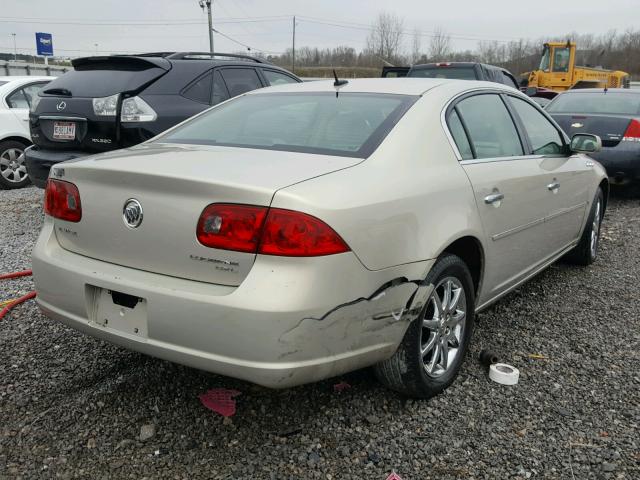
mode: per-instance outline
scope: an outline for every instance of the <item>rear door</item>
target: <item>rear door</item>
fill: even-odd
[[[501,293],[528,275],[549,253],[545,238],[544,220],[545,214],[544,203],[548,192],[544,188],[545,175],[539,164],[539,158],[525,154],[526,142],[519,134],[515,122],[500,94],[488,92],[468,94],[455,103],[448,113],[448,125],[460,152],[461,163],[471,182],[487,239],[486,250],[486,275],[484,281],[484,301]]]
[[[38,146],[49,149],[97,151],[111,150],[118,147],[120,142],[119,121],[120,106],[124,96],[133,96],[171,69],[171,64],[163,58],[149,57],[91,57],[73,61],[74,70],[56,79],[40,92],[41,99],[35,113],[30,114],[30,129],[35,142]]]
[[[546,187],[546,207],[545,224],[547,231],[547,240],[554,253],[563,249],[578,237],[583,221],[588,198],[588,182],[585,177],[591,171],[583,158],[577,155],[570,155],[563,135],[549,119],[538,108],[522,98],[508,95],[508,102],[513,108],[527,137],[530,155],[539,157],[540,167],[543,171],[544,183]]]

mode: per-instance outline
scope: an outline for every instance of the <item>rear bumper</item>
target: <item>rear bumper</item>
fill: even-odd
[[[49,173],[51,167],[56,164],[65,161],[90,155],[90,153],[79,151],[61,151],[41,149],[34,145],[25,150],[25,161],[28,174],[33,184],[41,188],[45,188]]]
[[[600,152],[590,155],[595,159],[602,164],[606,170],[612,184],[624,184],[636,181],[640,181],[640,143],[636,142],[620,142],[616,147],[604,147]]]
[[[401,340],[408,325],[415,317],[430,290],[429,286],[404,280],[406,278],[423,279],[433,262],[427,261],[374,272],[366,270],[352,253],[309,259],[287,259],[259,256],[250,273],[239,287],[215,285],[140,271],[88,258],[62,249],[56,239],[53,222],[48,216],[33,253],[33,271],[38,294],[37,303],[46,315],[84,333],[128,348],[171,361],[274,388],[282,388],[315,381],[374,364],[392,355]],[[144,318],[135,320],[143,333],[106,326],[102,318],[97,318],[96,292],[107,290],[122,292],[145,299]]]

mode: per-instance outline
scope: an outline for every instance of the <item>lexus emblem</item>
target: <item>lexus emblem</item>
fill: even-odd
[[[65,101],[60,101],[56,106],[57,110],[60,111],[64,110],[66,107],[67,106]]]
[[[570,127],[575,128],[580,128],[584,126],[582,123],[574,123],[570,125],[572,126]]]
[[[123,209],[123,221],[127,227],[133,229],[138,227],[142,223],[143,217],[143,210],[141,205],[139,201],[135,199],[130,199],[125,202]]]

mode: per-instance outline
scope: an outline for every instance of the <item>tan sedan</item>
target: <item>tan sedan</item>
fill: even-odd
[[[383,383],[408,395],[425,398],[440,392],[454,380],[470,342],[475,314],[564,255],[581,264],[591,263],[597,255],[599,230],[609,188],[603,168],[583,153],[598,150],[600,138],[584,134],[569,140],[545,112],[519,92],[493,83],[421,79],[369,79],[344,82],[312,82],[258,90],[216,106],[139,146],[54,166],[46,189],[45,224],[32,256],[39,305],[47,315],[88,334],[148,354],[272,387],[285,387],[315,381],[372,365]]]

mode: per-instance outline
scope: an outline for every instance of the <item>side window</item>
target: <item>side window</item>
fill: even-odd
[[[476,154],[476,159],[515,156],[522,156],[524,152],[516,128],[508,111],[500,97],[496,94],[481,94],[464,99],[457,104],[456,109],[464,121]]]
[[[298,83],[296,79],[285,74],[271,70],[263,69],[262,71],[267,81],[271,86],[275,85],[279,85],[293,83]]]
[[[262,88],[262,85],[256,71],[252,68],[227,68],[220,70],[229,92],[230,97],[234,97],[255,89]]]
[[[212,101],[212,105],[215,105],[224,101],[228,99],[229,97],[226,86],[219,71],[215,71],[213,78],[213,86]]]
[[[564,143],[560,133],[546,117],[534,107],[527,102],[518,98],[510,96],[509,99],[514,108],[521,120],[528,135],[532,148],[532,153],[540,155],[561,154],[564,149]]]
[[[212,72],[208,72],[207,74],[201,77],[194,82],[193,82],[183,91],[182,96],[200,103],[210,104],[212,81]]]
[[[25,88],[20,88],[14,92],[6,98],[7,103],[10,108],[23,109],[29,109],[30,105],[27,97],[25,93]]]
[[[473,159],[473,155],[471,147],[462,123],[456,111],[454,109],[448,117],[448,122],[449,129],[463,160]]]

